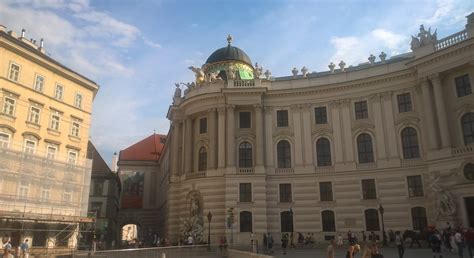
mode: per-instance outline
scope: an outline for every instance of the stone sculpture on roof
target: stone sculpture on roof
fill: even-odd
[[[425,45],[434,44],[437,42],[437,31],[435,31],[432,35],[431,32],[431,28],[428,29],[428,31],[425,30],[424,25],[420,25],[420,32],[418,33],[416,37],[412,35],[411,48],[413,50],[425,46]]]

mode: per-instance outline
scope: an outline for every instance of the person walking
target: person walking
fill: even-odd
[[[405,250],[404,251],[403,239],[401,235],[400,231],[396,231],[395,234],[395,245],[396,245],[398,250],[399,258],[403,258]]]
[[[436,257],[438,254],[439,258],[442,258],[441,250],[441,246],[442,242],[441,237],[438,230],[435,230],[434,234],[431,235],[429,241],[431,245],[433,254],[433,258],[437,258]]]
[[[329,246],[327,248],[327,258],[335,258],[335,244],[336,244],[334,239],[331,239]]]
[[[474,249],[474,230],[473,228],[469,228],[465,233],[464,236],[466,243],[467,251],[468,249],[469,258],[474,258],[473,254],[472,249]]]
[[[29,256],[29,248],[28,239],[25,239],[23,243],[20,245],[21,253],[21,257],[24,258],[28,258]]]
[[[459,258],[463,258],[464,239],[462,232],[459,228],[459,230],[457,230],[454,236],[455,243],[457,247],[458,253]]]
[[[286,249],[287,249],[289,238],[288,240],[288,235],[287,233],[283,233],[281,241],[282,243],[283,254],[286,255],[287,253]]]
[[[268,248],[269,254],[273,254],[273,245],[274,241],[272,235],[270,233],[266,233],[268,234],[267,237]]]
[[[267,233],[264,233],[263,236],[263,253],[266,254],[267,254],[268,245],[267,240]]]
[[[343,244],[343,238],[341,234],[339,234],[337,238],[337,244],[339,248],[342,248]]]
[[[354,258],[354,255],[360,252],[360,245],[356,244],[354,244],[349,246],[346,254],[346,258]]]

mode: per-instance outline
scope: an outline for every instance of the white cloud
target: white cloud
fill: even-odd
[[[145,44],[151,47],[156,48],[162,48],[162,46],[160,44],[155,42],[144,36],[142,38]]]

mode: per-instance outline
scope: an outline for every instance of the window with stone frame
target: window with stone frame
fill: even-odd
[[[239,146],[239,167],[242,168],[248,168],[253,167],[253,160],[252,145],[248,142],[242,142]]]
[[[292,212],[288,211],[284,211],[280,213],[281,231],[282,232],[292,232],[294,231],[293,222],[293,216]]]
[[[334,232],[336,231],[335,216],[334,212],[331,210],[325,210],[321,212],[322,227],[322,231],[325,232]]]
[[[75,150],[69,150],[68,153],[68,158],[67,162],[72,165],[75,165],[77,161],[78,156],[78,152]]]
[[[72,188],[68,187],[66,187],[63,192],[62,201],[68,203],[72,202],[73,192]]]
[[[333,197],[332,182],[319,182],[320,200],[321,201],[333,201]]]
[[[292,202],[292,191],[291,184],[285,183],[283,184],[279,184],[279,190],[280,202],[283,203]]]
[[[326,166],[330,166],[332,165],[331,156],[331,152],[330,141],[326,138],[319,138],[316,143],[317,161],[317,166],[320,167]]]
[[[404,128],[401,132],[401,135],[403,154],[404,159],[413,159],[420,158],[420,152],[418,143],[417,132],[414,128],[410,127],[406,127],[408,128]]]
[[[30,154],[34,154],[36,151],[37,142],[39,142],[35,138],[28,136],[28,139],[25,139],[24,143],[24,147],[23,149],[24,153]]]
[[[51,185],[43,185],[41,189],[41,194],[40,199],[42,202],[46,202],[49,201],[51,194]]]
[[[93,181],[93,195],[96,196],[103,196],[104,194],[104,182],[103,180]]]
[[[363,198],[364,200],[375,199],[377,198],[376,189],[375,179],[364,179],[360,182],[362,183],[362,188]]]
[[[240,232],[253,232],[252,221],[252,212],[248,211],[243,211],[239,213],[240,228]]]
[[[411,207],[411,212],[412,220],[413,230],[418,230],[423,231],[421,230],[426,230],[428,226],[427,216],[426,213],[426,209],[423,207],[413,207],[412,209]]]
[[[291,147],[288,141],[285,140],[281,140],[277,145],[277,158],[278,168],[290,168],[292,167],[291,160]]]
[[[28,198],[29,188],[29,182],[21,180],[19,183],[18,192],[18,196],[22,199]]]
[[[58,145],[54,144],[51,144],[51,143],[47,145],[46,152],[46,158],[49,159],[56,159],[56,157],[58,149]]]
[[[11,135],[13,134],[5,132],[4,131],[6,129],[0,128],[0,129],[0,148],[8,148],[10,144]]]
[[[63,100],[64,92],[64,86],[57,84],[56,84],[54,97],[59,100]]]
[[[360,101],[354,103],[355,112],[355,116],[357,120],[362,119],[367,119],[368,117],[368,110],[367,101]]]
[[[277,110],[277,127],[288,127],[289,123],[288,116],[288,110]]]
[[[43,91],[44,83],[44,77],[40,75],[36,75],[34,87],[34,91],[35,90],[39,92],[42,92]]]
[[[374,162],[374,156],[372,142],[372,138],[369,134],[365,133],[361,133],[357,138],[357,145],[358,151],[359,163],[370,163]]]
[[[52,111],[50,120],[50,124],[49,128],[55,131],[59,131],[60,125],[61,116],[59,112],[55,111]]]
[[[207,149],[205,147],[201,147],[199,150],[198,163],[198,171],[206,171],[207,169]]]
[[[368,209],[364,211],[366,228],[366,231],[380,231],[380,224],[379,217],[379,213],[377,209]]]
[[[41,110],[40,108],[35,106],[31,106],[30,109],[30,113],[28,119],[29,122],[38,125],[40,121],[40,114]]]
[[[8,78],[13,81],[18,82],[20,70],[20,66],[16,64],[12,63],[10,65],[10,69]]]
[[[76,137],[80,137],[80,121],[76,119],[73,119],[71,123],[71,130],[70,135]]]
[[[401,113],[412,111],[412,106],[411,97],[410,93],[404,93],[397,95],[398,109],[400,114]]]
[[[252,202],[252,187],[251,183],[240,183],[239,186],[239,202]]]
[[[414,176],[407,176],[408,192],[409,197],[420,197],[424,196],[423,187],[422,178],[420,175],[416,175]]]
[[[474,113],[470,112],[462,116],[461,121],[463,136],[464,140],[464,144],[467,145],[473,143],[474,143]]]
[[[251,128],[251,112],[239,112],[239,128],[243,129],[250,128]]]
[[[75,96],[74,102],[74,106],[78,108],[82,108],[83,96],[82,94],[78,93],[76,93]]]
[[[462,97],[473,94],[472,93],[472,92],[469,74],[466,74],[455,78],[455,82],[457,95],[458,97]]]
[[[318,124],[327,124],[327,111],[326,107],[317,107],[314,109],[315,115],[315,123]]]
[[[4,97],[3,109],[2,112],[7,115],[11,116],[15,116],[15,112],[16,100],[13,98],[8,97]]]
[[[199,130],[200,134],[204,134],[207,133],[207,117],[204,117],[199,119]]]

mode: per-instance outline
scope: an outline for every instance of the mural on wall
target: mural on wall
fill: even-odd
[[[142,208],[143,204],[144,179],[144,172],[123,172],[120,176],[122,183],[123,189],[122,191],[121,208]]]

